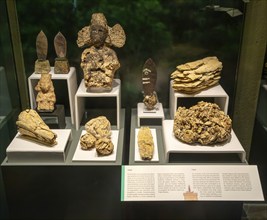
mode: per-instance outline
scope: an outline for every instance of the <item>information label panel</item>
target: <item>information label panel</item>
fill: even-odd
[[[263,194],[258,172],[257,166],[251,165],[168,165],[161,165],[157,166],[122,166],[121,201],[190,201],[194,200],[205,201],[264,201]]]

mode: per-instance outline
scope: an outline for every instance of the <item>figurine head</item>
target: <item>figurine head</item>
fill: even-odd
[[[125,43],[126,37],[123,28],[118,24],[114,25],[113,27],[109,27],[107,23],[107,21],[103,13],[93,13],[91,19],[91,24],[88,26],[86,26],[78,32],[78,36],[77,43],[79,47],[88,47],[93,46],[100,47],[104,45],[104,44],[110,47],[113,46],[121,48]]]

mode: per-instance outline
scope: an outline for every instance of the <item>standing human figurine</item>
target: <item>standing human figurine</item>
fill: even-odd
[[[78,32],[78,36],[77,43],[79,47],[89,47],[84,50],[81,56],[81,67],[83,70],[85,87],[91,92],[103,92],[112,90],[112,84],[114,76],[116,71],[120,66],[120,64],[115,51],[109,47],[113,46],[121,48],[125,43],[126,37],[123,28],[118,24],[114,25],[112,28],[107,25],[107,21],[103,13],[93,13],[91,20],[91,25],[85,27]]]
[[[42,73],[41,76],[40,80],[39,80],[37,85],[36,85],[35,89],[38,93],[36,98],[37,106],[37,111],[50,112],[54,111],[55,107],[56,97],[54,92],[54,88],[53,83],[51,79],[51,74],[47,73]]]

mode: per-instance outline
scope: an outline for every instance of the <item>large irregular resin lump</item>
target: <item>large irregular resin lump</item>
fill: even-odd
[[[58,32],[54,39],[54,46],[57,56],[56,60],[55,58],[54,72],[57,74],[66,74],[68,73],[70,69],[68,59],[66,58],[67,50],[67,42],[64,36],[61,32]]]
[[[177,66],[175,71],[171,74],[171,78],[173,81],[172,87],[174,91],[184,93],[191,94],[199,92],[215,85],[219,83],[222,67],[222,63],[217,59],[219,58],[215,57],[208,57],[195,61],[183,64]]]
[[[176,138],[182,141],[190,144],[199,143],[202,145],[209,145],[222,142],[228,140],[231,136],[232,121],[228,115],[221,111],[218,105],[214,103],[210,103],[201,101],[197,105],[193,106],[188,109],[184,107],[179,107],[176,112],[175,116],[174,121],[173,131]]]
[[[89,91],[94,92],[99,92],[110,91],[112,88],[112,84],[115,73],[120,66],[120,64],[115,51],[110,48],[112,46],[118,47],[122,47],[125,43],[126,38],[125,33],[122,27],[118,24],[114,25],[113,27],[109,27],[105,18],[104,14],[100,13],[93,13],[92,16],[90,25],[85,27],[78,32],[78,36],[77,43],[79,47],[89,47],[84,50],[81,56],[81,67],[83,71],[84,75],[84,80],[85,86]]]
[[[51,79],[51,74],[47,73],[43,73],[42,72],[41,77],[36,86],[35,89],[38,93],[37,94],[36,100],[37,104],[37,110],[40,111],[46,111],[50,112],[54,111],[55,107],[56,97],[55,95],[53,83]]]
[[[81,149],[86,150],[96,148],[96,152],[100,155],[103,156],[108,155],[112,153],[114,149],[114,146],[111,140],[111,125],[108,119],[104,116],[100,116],[95,118],[94,118],[87,122],[85,125],[86,134],[82,135],[80,139]]]
[[[141,127],[139,130],[137,138],[138,139],[138,143],[139,153],[142,159],[145,160],[151,160],[153,156],[154,148],[154,144],[153,137],[151,133],[151,131],[149,127]]]
[[[16,124],[18,128],[19,133],[23,136],[36,141],[40,142],[49,146],[52,146],[58,143],[56,141],[57,136],[54,132],[50,130],[50,129],[45,123],[36,111],[32,109],[25,109],[27,110],[21,112],[18,117],[18,119],[16,122]]]
[[[153,110],[158,101],[157,96],[155,89],[157,78],[157,73],[156,66],[152,59],[150,57],[145,63],[143,67],[142,76],[142,81],[144,97],[143,102],[147,109],[149,110]]]
[[[35,72],[39,74],[44,73],[45,73],[49,72],[51,68],[50,65],[49,61],[47,59],[48,45],[48,41],[46,36],[44,32],[42,31],[41,30],[37,36],[36,41],[36,46],[37,58],[38,58],[35,63]]]
[[[96,118],[94,118],[92,119],[85,124],[85,129],[88,133],[92,134],[95,138],[100,138],[109,137],[107,138],[111,137],[111,125],[108,119],[104,116],[100,116]]]

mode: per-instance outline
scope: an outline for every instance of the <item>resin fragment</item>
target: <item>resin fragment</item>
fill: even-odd
[[[111,125],[108,119],[104,116],[101,116],[94,118],[87,122],[85,125],[86,134],[82,135],[80,139],[81,148],[84,150],[95,148],[98,155],[105,156],[105,155],[109,155],[113,152],[114,146],[111,140]]]
[[[145,160],[151,160],[153,156],[154,148],[154,144],[153,137],[151,133],[151,131],[149,127],[141,127],[139,130],[137,138],[138,138],[138,143],[139,153],[142,159]]]
[[[21,112],[18,117],[18,119],[16,122],[17,128],[18,126],[18,131],[22,136],[35,141],[40,142],[46,145],[51,146],[57,144],[56,140],[57,136],[54,132],[50,130],[50,129],[45,123],[36,111],[32,109],[25,109],[27,110]]]
[[[110,138],[101,138],[97,140],[95,144],[96,150],[99,156],[100,155],[102,156],[109,155],[113,152],[114,146]]]
[[[173,81],[172,86],[175,92],[187,93],[190,94],[199,92],[203,90],[218,84],[221,77],[220,76],[222,68],[222,64],[217,57],[207,57],[200,60],[195,61],[180,65],[177,66],[175,71],[171,74],[171,78]]]
[[[82,135],[80,139],[81,148],[84,150],[86,150],[91,149],[95,147],[95,143],[97,139],[91,134],[89,133],[85,133],[87,134]]]
[[[232,119],[222,111],[221,111],[218,105],[214,103],[210,103],[201,101],[198,104],[187,109],[184,107],[179,107],[175,114],[173,131],[176,138],[184,142],[191,144],[195,143],[199,143],[202,145],[211,145],[217,143],[223,142],[231,138]]]

